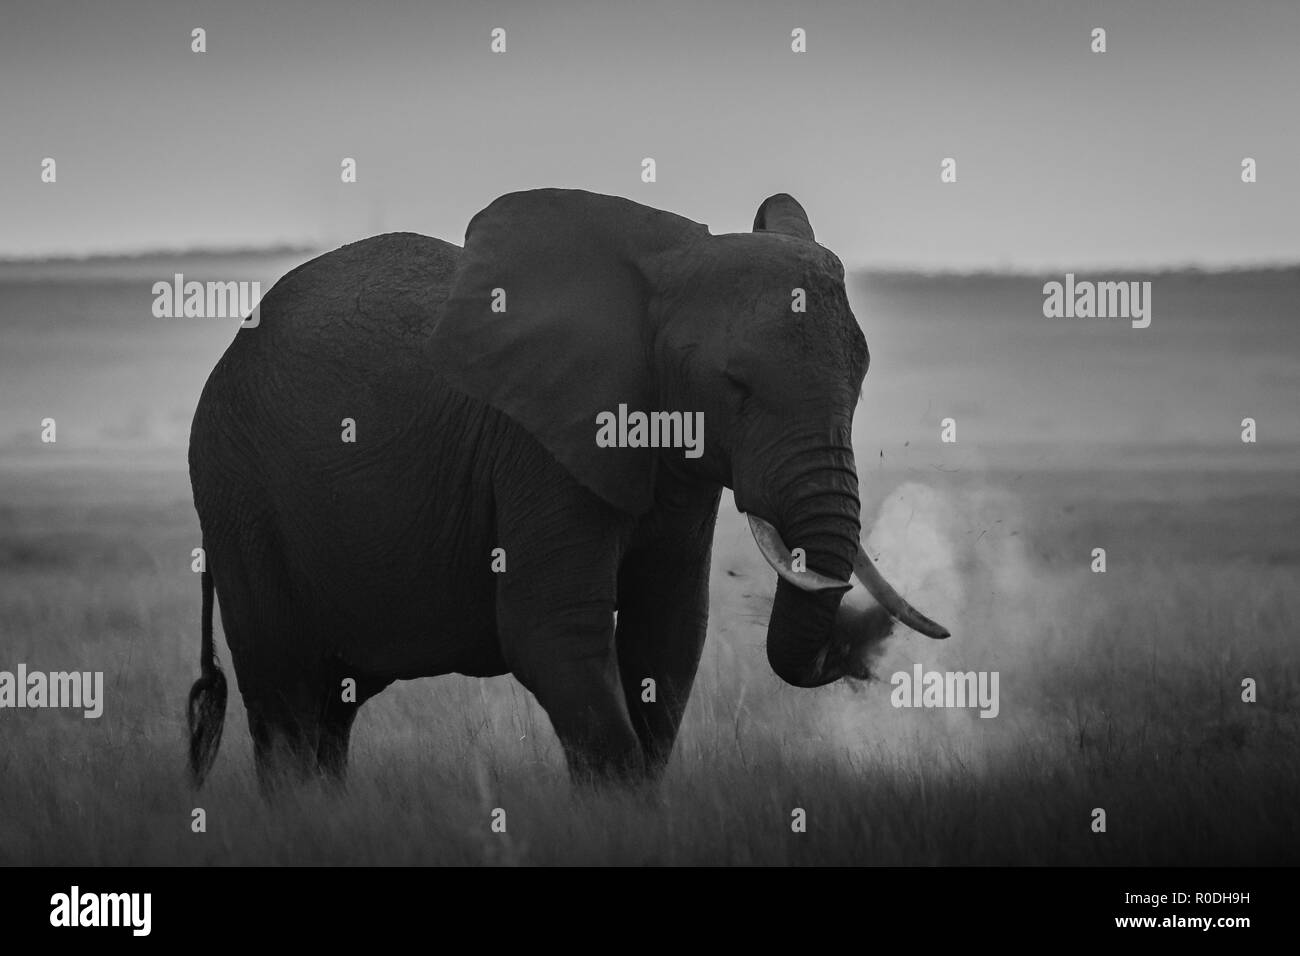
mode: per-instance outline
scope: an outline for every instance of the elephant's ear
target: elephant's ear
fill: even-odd
[[[756,214],[753,227],[753,231],[764,231],[781,233],[815,242],[814,233],[804,209],[798,201],[788,194],[780,193],[767,198],[760,206]]]
[[[430,358],[436,372],[452,387],[503,412],[530,432],[577,480],[616,507],[633,514],[644,513],[653,503],[655,453],[652,449],[597,447],[597,414],[653,410],[657,397],[656,374],[650,363],[652,335],[649,319],[650,305],[679,260],[689,262],[689,247],[709,235],[702,225],[625,200],[574,190],[545,189],[504,195],[475,216],[467,229],[465,246],[442,317],[432,336]]]

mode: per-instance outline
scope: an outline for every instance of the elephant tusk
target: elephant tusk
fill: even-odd
[[[846,591],[851,588],[850,582],[841,582],[809,570],[798,571],[793,568],[793,557],[775,527],[762,519],[751,515],[747,515],[751,531],[763,556],[781,578],[801,590],[816,592],[836,590]]]
[[[949,631],[912,607],[882,576],[860,544],[854,563],[854,574],[873,596],[893,617],[913,630],[933,639],[944,639],[950,636]]]
[[[854,562],[854,574],[879,604],[895,619],[921,634],[934,639],[944,639],[950,636],[950,631],[913,608],[883,577],[860,544]],[[838,581],[813,571],[798,571],[794,569],[792,555],[774,526],[762,519],[747,514],[752,534],[764,557],[782,579],[803,590],[811,592],[832,591],[848,591],[851,587],[851,583]]]

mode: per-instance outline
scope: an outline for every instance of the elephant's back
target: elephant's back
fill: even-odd
[[[241,331],[238,337],[256,338],[254,333],[265,332],[262,338],[278,344],[302,346],[350,343],[350,351],[379,349],[423,338],[430,333],[441,313],[462,252],[461,247],[433,238],[412,233],[390,233],[351,243],[302,264],[283,276],[261,300],[261,326]]]
[[[230,459],[267,462],[279,451],[286,460],[294,457],[295,446],[318,443],[326,432],[338,443],[344,418],[369,417],[366,427],[373,437],[377,424],[386,431],[400,429],[433,384],[422,357],[421,343],[431,335],[440,318],[462,249],[447,242],[413,233],[391,233],[359,241],[314,258],[287,273],[261,298],[257,325],[241,328],[205,383],[191,429],[191,474],[207,459],[208,467],[220,469]]]

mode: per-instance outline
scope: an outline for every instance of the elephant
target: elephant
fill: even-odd
[[[545,709],[575,781],[633,784],[659,780],[674,746],[705,641],[713,529],[723,488],[729,488],[778,578],[765,643],[770,668],[788,684],[808,688],[868,673],[863,654],[899,622],[935,639],[949,632],[914,609],[884,580],[863,549],[851,425],[869,359],[865,337],[848,304],[842,263],[816,240],[803,206],[785,193],[764,200],[750,232],[714,235],[702,224],[628,200],[576,190],[542,189],[504,194],[472,218],[462,247],[414,233],[389,233],[343,246],[291,270],[262,298],[259,323],[240,328],[205,383],[191,426],[189,469],[203,543],[201,673],[188,698],[189,772],[198,787],[214,765],[228,694],[212,641],[214,592],[247,715],[259,784],[269,789],[285,777],[344,781],[351,728],[359,707],[394,681],[454,673],[475,676],[513,675]],[[651,413],[662,442],[631,426],[618,442],[597,442],[597,422],[635,418],[624,409]],[[677,413],[703,425],[692,452],[669,424]]]

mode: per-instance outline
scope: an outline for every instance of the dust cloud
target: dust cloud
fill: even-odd
[[[827,740],[856,759],[892,761],[921,754],[934,765],[976,772],[986,770],[1044,732],[1051,716],[1044,712],[1047,684],[1059,675],[1065,632],[1058,621],[1073,606],[1069,581],[1030,555],[1023,528],[1024,509],[1014,493],[985,481],[946,488],[908,480],[896,487],[880,505],[863,544],[885,577],[919,610],[948,627],[953,634],[948,640],[931,640],[899,625],[873,661],[874,680],[864,683],[839,683],[823,698],[822,719]],[[900,671],[910,676],[918,662],[924,671],[999,672],[997,717],[981,719],[978,708],[895,708],[891,703],[891,676]]]

